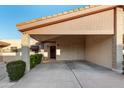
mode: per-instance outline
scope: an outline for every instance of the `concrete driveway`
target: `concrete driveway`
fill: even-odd
[[[69,62],[67,63],[61,63],[45,64],[41,64],[37,66],[37,67],[33,69],[28,73],[18,82],[12,86],[10,87],[17,88],[84,88],[102,88],[104,87],[108,88],[113,87],[124,87],[124,76],[122,75],[105,68],[89,63],[85,62]]]

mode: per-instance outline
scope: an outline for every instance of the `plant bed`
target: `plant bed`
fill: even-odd
[[[24,61],[18,60],[17,61],[13,61],[8,63],[6,66],[8,74],[10,81],[16,81],[20,79],[24,74],[25,73],[25,69],[26,65]]]

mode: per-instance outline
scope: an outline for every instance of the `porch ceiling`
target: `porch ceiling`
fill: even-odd
[[[32,35],[30,36],[36,40],[42,42],[40,41],[44,41],[56,38],[57,37],[59,37],[59,35]]]

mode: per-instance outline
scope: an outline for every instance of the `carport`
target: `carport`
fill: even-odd
[[[81,60],[85,60],[117,71],[122,71],[122,67],[123,55],[122,51],[123,47],[123,31],[124,27],[123,16],[124,18],[123,6],[119,5],[111,5],[109,6],[88,6],[84,8],[77,9],[68,11],[63,13],[61,13],[51,16],[40,18],[26,22],[21,23],[17,24],[18,29],[23,33],[22,40],[22,59],[26,62],[27,70],[28,71],[30,70],[29,57],[30,52],[29,47],[30,43],[29,45],[30,37],[31,37],[35,39],[40,42],[41,50],[41,51],[44,55],[44,61],[48,61],[53,60],[57,62],[62,61],[67,61],[72,60],[70,61]]]

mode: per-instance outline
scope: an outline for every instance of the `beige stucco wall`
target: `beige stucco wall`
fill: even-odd
[[[57,55],[56,59],[59,60],[84,60],[84,36],[60,36],[62,37],[58,37],[52,40],[55,40],[57,43],[58,44],[57,49],[60,49],[60,55]]]
[[[56,60],[85,60],[96,64],[99,65],[112,69],[112,64],[113,58],[112,51],[113,53],[112,48],[113,36],[111,35],[91,35],[87,36],[89,35],[82,36],[84,35],[73,36],[69,35],[71,36],[60,36],[50,40],[50,41],[54,41],[57,43],[55,44],[48,44],[49,46],[52,45],[56,45],[58,50],[59,48],[60,50],[60,55],[56,55]],[[50,55],[49,54],[49,49],[47,46],[45,50],[46,51],[48,52],[48,59]]]
[[[86,48],[85,53],[85,58],[86,60],[94,63],[108,68],[112,68],[112,36],[86,36],[86,43],[85,50]]]
[[[52,25],[44,27],[31,30],[26,32],[26,33],[33,34],[49,35],[74,35],[78,34],[76,35],[83,34],[81,35],[97,34],[114,34],[114,23],[113,21],[114,17],[113,17],[114,15],[113,10],[108,10],[110,11],[106,11],[91,15],[83,17],[68,21]]]
[[[49,16],[48,16],[41,18],[36,19],[21,23],[17,24],[17,28],[20,30],[32,27],[34,26],[47,24],[53,22],[58,21],[62,20],[60,21],[67,19],[69,19],[73,17],[75,18],[77,16],[85,16],[90,15],[97,12],[110,9],[114,9],[112,8],[119,6],[117,5],[98,5],[98,6],[86,8],[82,9],[82,8],[78,10],[79,9],[68,11],[66,11],[62,13],[56,14]]]

